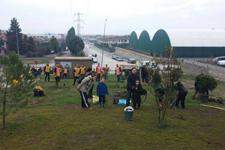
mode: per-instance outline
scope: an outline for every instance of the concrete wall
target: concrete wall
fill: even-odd
[[[133,58],[144,61],[144,60],[148,60],[152,59],[152,57],[145,54],[144,54],[130,50],[122,48],[116,47],[115,54],[119,56],[130,58]]]
[[[87,68],[90,68],[88,67],[92,68],[92,60],[55,60],[55,64],[61,64],[64,68],[66,64],[68,64],[70,68],[69,69],[69,76],[72,77],[73,77],[73,68],[74,68],[76,64],[80,66],[83,65]]]
[[[67,64],[71,67],[74,68],[74,67],[77,63],[79,65],[83,65],[87,67],[85,68],[89,68],[90,67],[91,69],[92,65],[92,61],[90,60],[55,60],[55,64],[60,64],[64,66]]]

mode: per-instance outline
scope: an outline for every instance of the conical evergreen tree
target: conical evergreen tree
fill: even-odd
[[[72,54],[78,56],[82,55],[83,50],[84,48],[84,44],[83,40],[79,37],[75,35],[75,31],[74,27],[71,27],[67,34],[66,39],[66,43],[68,47]]]
[[[16,53],[17,49],[17,36],[18,38],[18,44],[19,48],[21,43],[22,45],[22,36],[21,31],[22,31],[16,18],[13,18],[11,21],[10,27],[8,31],[7,32],[7,42],[8,50],[11,51],[15,51]]]

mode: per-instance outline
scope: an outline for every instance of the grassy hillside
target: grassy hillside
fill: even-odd
[[[112,105],[112,97],[115,92],[119,90],[125,90],[125,83],[121,83],[118,87],[114,82],[115,79],[113,78],[107,82],[111,94],[107,98],[107,104],[106,108],[100,108],[96,105],[92,105],[91,109],[85,110],[80,107],[80,100],[79,93],[72,86],[72,80],[63,81],[60,88],[55,88],[55,82],[45,83],[40,79],[39,84],[44,86],[46,92],[46,96],[41,98],[36,98],[32,97],[32,92],[26,94],[24,98],[30,102],[25,108],[11,109],[7,119],[7,130],[0,129],[0,150],[56,150],[60,149],[71,150],[87,149],[94,150],[107,150],[111,149],[116,150],[138,149],[143,150],[176,150],[221,150],[225,149],[225,111],[216,110],[199,106],[199,103],[191,99],[191,95],[192,91],[190,91],[187,100],[187,108],[184,110],[179,109],[168,110],[167,123],[169,127],[162,129],[157,128],[157,112],[153,96],[150,92],[147,99],[140,110],[135,111],[133,121],[127,123],[123,117],[123,106]],[[63,83],[64,81],[66,85],[64,88]],[[186,82],[189,79],[185,78]]]

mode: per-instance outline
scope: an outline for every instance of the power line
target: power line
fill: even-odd
[[[104,26],[103,39],[103,44],[106,44],[105,35],[106,27],[107,23],[107,19],[106,18],[104,22]],[[103,56],[104,50],[102,48],[102,54],[101,63],[101,67],[103,67]]]

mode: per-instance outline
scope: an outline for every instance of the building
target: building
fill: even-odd
[[[156,32],[151,32],[149,36],[147,31],[143,31],[140,35],[141,36],[137,36],[136,32],[132,32],[130,36],[129,49],[142,51],[150,54],[157,55],[162,55],[165,53],[165,49],[172,47],[175,51],[176,56],[179,57],[208,57],[225,56],[225,30],[213,30],[215,29],[207,30],[168,30],[166,31],[161,29]],[[152,34],[153,38],[151,40],[150,38]]]
[[[176,52],[177,57],[208,57],[225,56],[225,30],[216,30],[212,29],[210,30],[178,30],[174,31],[172,30],[168,30],[167,32],[170,38],[171,44],[174,48]]]
[[[88,57],[55,57],[55,64],[59,64],[63,66],[63,67],[67,66],[71,68],[73,68],[76,64],[79,65],[83,65],[87,67],[85,68],[90,68],[88,67],[92,68],[92,58]]]
[[[129,42],[129,36],[125,36],[127,35],[123,36],[108,36],[104,37],[102,36],[97,39],[97,44],[102,45],[106,45],[104,44],[111,45],[115,45],[119,46],[121,45],[128,44]]]

